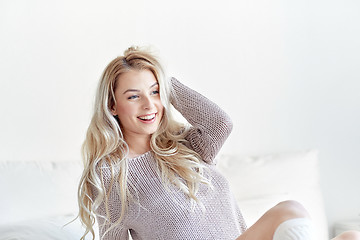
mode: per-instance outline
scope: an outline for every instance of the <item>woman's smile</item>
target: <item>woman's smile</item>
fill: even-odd
[[[143,115],[138,117],[139,120],[144,123],[151,123],[155,122],[156,114],[157,113],[153,113],[151,114]]]

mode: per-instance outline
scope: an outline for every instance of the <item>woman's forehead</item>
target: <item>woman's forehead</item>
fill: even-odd
[[[140,88],[138,89],[146,88],[150,88],[158,85],[158,82],[154,75],[150,70],[146,69],[144,70],[131,70],[120,75],[116,82],[116,88],[120,90],[122,89],[126,89],[133,88],[135,89]]]

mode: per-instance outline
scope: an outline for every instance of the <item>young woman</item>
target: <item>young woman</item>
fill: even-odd
[[[292,201],[282,202],[267,212],[258,222],[248,229],[231,193],[227,181],[216,169],[215,157],[232,129],[232,124],[227,114],[206,98],[173,78],[167,81],[159,61],[150,52],[132,46],[121,56],[113,60],[105,69],[98,87],[94,112],[83,147],[83,154],[85,167],[79,187],[79,216],[86,228],[83,238],[90,232],[94,236],[93,224],[98,221],[100,239],[128,239],[128,233],[135,239],[249,239],[311,239],[311,230],[307,213],[300,204]],[[172,116],[172,107],[179,111],[189,123],[185,125],[175,121]]]

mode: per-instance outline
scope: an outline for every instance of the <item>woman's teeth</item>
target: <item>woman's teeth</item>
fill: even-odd
[[[139,119],[144,120],[150,120],[154,118],[155,116],[155,114],[151,114],[151,115],[142,116],[138,117]]]

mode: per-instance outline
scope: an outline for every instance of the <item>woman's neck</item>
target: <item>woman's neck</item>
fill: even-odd
[[[148,136],[131,135],[127,135],[126,137],[125,135],[125,140],[129,147],[129,153],[128,157],[131,158],[133,158],[143,154],[149,151],[150,149],[150,140],[151,136],[150,135]]]

